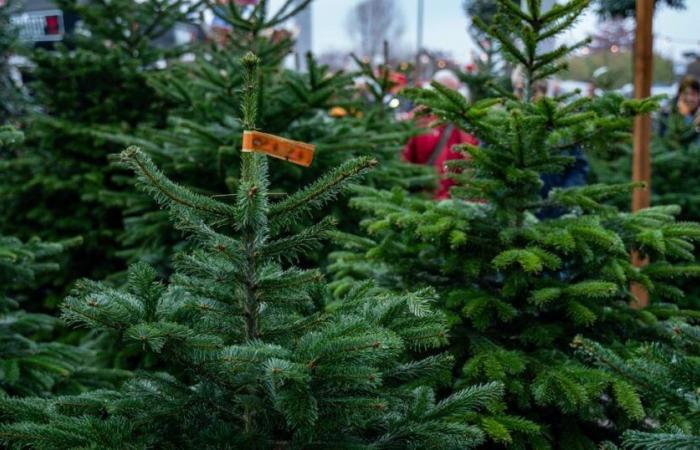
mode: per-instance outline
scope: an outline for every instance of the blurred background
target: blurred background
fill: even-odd
[[[350,54],[354,53],[363,60],[374,63],[387,62],[405,72],[409,82],[429,80],[436,70],[447,68],[474,73],[492,69],[496,63],[487,38],[472,25],[471,16],[476,15],[486,19],[495,13],[495,4],[488,0],[315,0],[307,10],[288,21],[282,26],[296,38],[296,53],[287,57],[286,66],[303,69],[304,58],[299,56],[311,50],[321,63],[327,64],[333,69],[352,69],[354,64]],[[553,85],[553,89],[562,91],[595,89],[618,90],[627,95],[632,95],[632,52],[634,34],[634,1],[624,0],[616,1],[600,0],[583,17],[561,40],[574,42],[589,35],[592,39],[591,45],[580,50],[569,60],[569,69]],[[696,24],[700,14],[700,1],[665,0],[657,2],[654,24],[654,79],[653,94],[673,94],[678,80],[685,74],[700,76],[700,30]],[[60,7],[48,0],[24,0],[16,10],[11,20],[21,29],[21,39],[33,45],[50,48],[71,33],[81,33],[81,17],[62,11]],[[227,24],[217,17],[215,8],[202,8],[198,25],[179,23],[157,40],[161,46],[174,46],[209,39]],[[269,0],[270,8],[274,10],[282,4],[283,0]],[[27,62],[18,56],[12,62],[19,67]]]

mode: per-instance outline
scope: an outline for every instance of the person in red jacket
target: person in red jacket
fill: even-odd
[[[478,145],[478,140],[473,136],[462,131],[451,125],[443,125],[432,129],[429,133],[416,136],[410,139],[403,151],[403,158],[408,162],[435,166],[440,178],[440,182],[434,198],[440,200],[450,198],[449,190],[455,183],[446,176],[447,169],[445,163],[450,160],[465,158],[462,154],[453,150],[454,145],[465,144]],[[433,80],[438,82],[452,89],[459,91],[462,87],[460,81],[454,73],[448,70],[441,70],[434,75]]]

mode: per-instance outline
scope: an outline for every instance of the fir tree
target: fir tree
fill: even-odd
[[[120,188],[118,177],[106,164],[108,154],[120,149],[85,132],[101,124],[113,124],[129,129],[141,123],[159,124],[163,121],[167,103],[146,83],[146,72],[154,70],[157,61],[168,56],[168,52],[153,43],[178,20],[183,20],[198,3],[173,0],[86,2],[75,0],[57,1],[63,12],[77,14],[85,25],[52,50],[37,49],[31,55],[31,89],[42,112],[28,119],[26,144],[7,155],[6,169],[0,178],[0,231],[28,240],[35,235],[47,240],[60,240],[79,235],[84,238],[84,244],[72,252],[73,257],[64,261],[53,279],[59,294],[73,278],[87,275],[102,276],[123,265],[115,253],[117,234],[122,230],[122,213],[109,192]]]
[[[693,257],[693,241],[700,236],[700,227],[694,223],[676,222],[677,206],[659,206],[630,214],[607,204],[609,198],[630,192],[630,185],[592,185],[579,188],[555,189],[542,199],[540,173],[559,173],[573,160],[561,152],[575,145],[592,152],[627,140],[631,116],[654,108],[654,101],[625,100],[615,94],[598,99],[544,98],[533,100],[533,84],[562,69],[561,58],[584,43],[562,45],[548,52],[538,51],[538,43],[559,34],[574,22],[589,2],[573,0],[541,13],[539,0],[529,1],[527,12],[508,0],[503,0],[490,33],[510,60],[522,65],[526,74],[525,99],[509,97],[470,104],[458,94],[436,83],[431,90],[414,90],[411,95],[432,114],[478,136],[482,146],[462,149],[469,159],[454,163],[454,179],[460,184],[452,190],[453,200],[437,203],[415,198],[402,190],[382,191],[361,187],[350,203],[369,215],[363,224],[369,236],[336,235],[346,248],[334,254],[335,290],[340,295],[353,286],[354,280],[370,278],[395,291],[429,287],[436,289],[452,323],[452,349],[457,358],[455,388],[474,382],[502,381],[507,389],[502,411],[507,419],[491,418],[486,430],[493,440],[522,448],[592,448],[608,439],[619,440],[623,431],[639,424],[646,416],[637,390],[623,377],[578,360],[570,344],[577,334],[609,345],[655,333],[644,324],[665,310],[664,301],[677,301],[684,293],[674,285],[678,279],[699,273]],[[652,293],[652,307],[641,312],[632,308],[629,284],[644,284]],[[650,257],[651,264],[641,269],[630,264],[629,254],[634,250]],[[548,220],[537,219],[544,208],[561,211],[561,216]]]
[[[339,301],[327,303],[319,270],[297,268],[286,263],[312,248],[332,230],[332,220],[324,219],[298,233],[287,230],[301,217],[328,202],[377,162],[369,158],[350,159],[312,184],[279,201],[271,202],[267,156],[254,153],[241,154],[241,177],[234,199],[222,201],[198,194],[167,179],[146,154],[133,147],[121,153],[121,161],[137,173],[139,184],[170,212],[177,225],[197,242],[196,249],[178,258],[177,270],[167,285],[156,280],[155,270],[142,263],[131,266],[126,288],[121,291],[93,281],[82,281],[63,305],[64,316],[69,322],[116,332],[125,343],[159,356],[161,372],[143,371],[117,391],[93,391],[80,396],[0,402],[0,411],[8,423],[0,427],[0,440],[10,445],[55,448],[95,447],[100,448],[467,448],[483,441],[483,432],[473,424],[475,410],[493,405],[500,398],[501,386],[497,382],[468,387],[438,401],[431,389],[444,375],[452,360],[445,354],[409,357],[444,344],[447,332],[444,317],[430,309],[430,290],[398,296],[363,284]],[[249,130],[256,129],[258,59],[251,54],[244,57],[243,126]]]
[[[287,0],[276,9],[269,9],[266,2],[260,2],[257,7],[243,7],[233,2],[217,7],[217,16],[230,25],[230,36],[221,43],[205,45],[194,52],[196,61],[177,64],[149,76],[149,84],[173,105],[165,129],[142,126],[135,135],[103,127],[93,133],[98,137],[124,145],[137,144],[174,180],[210,195],[231,195],[236,192],[240,177],[240,147],[243,129],[239,105],[243,79],[240,58],[246,50],[254,50],[261,60],[260,95],[258,102],[258,125],[269,132],[300,141],[313,141],[317,145],[313,167],[305,169],[279,161],[271,161],[271,180],[275,187],[275,195],[284,196],[354,156],[369,155],[382,163],[379,169],[367,179],[367,183],[384,186],[399,184],[406,187],[427,186],[434,182],[434,176],[423,168],[399,163],[398,156],[402,145],[414,131],[410,125],[398,123],[390,118],[381,103],[391,84],[387,72],[362,63],[361,72],[376,79],[375,96],[369,104],[356,97],[353,80],[357,73],[331,72],[327,66],[318,64],[311,55],[305,55],[308,71],[300,73],[283,68],[283,59],[288,56],[293,44],[290,36],[278,27],[310,3]],[[127,217],[121,241],[126,249],[119,254],[132,259],[143,259],[158,268],[159,272],[168,273],[171,251],[183,249],[182,234],[173,231],[166,213],[154,209],[150,198],[131,192],[125,192],[120,199]],[[339,221],[342,229],[352,229],[356,217],[339,203],[326,206]],[[344,116],[331,115],[330,111],[340,111]],[[312,253],[303,258],[318,259]]]
[[[654,169],[651,182],[653,204],[674,204],[681,207],[681,219],[695,221],[700,220],[700,198],[698,194],[697,184],[693,182],[698,167],[696,163],[700,145],[697,141],[697,133],[694,126],[683,123],[682,118],[672,114],[666,124],[666,132],[662,135],[655,135],[652,140],[651,155]],[[618,183],[631,177],[632,148],[629,144],[613,151],[592,155],[593,174],[599,182]]]

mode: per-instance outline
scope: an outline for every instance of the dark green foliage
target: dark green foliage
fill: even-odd
[[[77,242],[45,243],[35,238],[25,243],[16,238],[0,235],[0,398],[7,396],[46,395],[53,392],[76,393],[88,387],[110,386],[112,381],[123,375],[117,372],[101,370],[90,364],[95,362],[95,352],[87,346],[78,347],[51,341],[56,338],[59,322],[56,318],[41,314],[30,313],[19,309],[25,293],[35,286],[37,275],[58,270],[58,266],[54,261],[56,256]],[[6,126],[0,128],[0,150],[6,146],[15,144],[22,139],[22,134]]]
[[[318,269],[302,269],[285,263],[286,257],[314,246],[328,231],[330,223],[325,219],[303,233],[288,231],[289,219],[309,209],[317,209],[376,164],[370,157],[349,160],[313,185],[281,201],[273,202],[266,156],[252,153],[241,154],[241,176],[234,196],[223,201],[196,193],[166,178],[145,153],[131,147],[121,154],[121,162],[136,172],[139,185],[169,211],[177,227],[193,239],[193,250],[177,257],[176,270],[167,284],[158,280],[155,271],[143,262],[130,267],[127,285],[120,290],[92,281],[82,281],[63,305],[64,316],[70,323],[115,332],[126,345],[157,356],[161,371],[142,371],[117,391],[94,391],[78,396],[0,402],[0,414],[7,424],[0,426],[0,440],[8,445],[58,449],[82,447],[105,448],[423,448],[458,449],[471,447],[483,441],[476,411],[496,405],[503,391],[499,382],[470,386],[439,400],[431,389],[448,375],[452,358],[441,353],[423,354],[446,343],[447,326],[443,315],[432,310],[430,289],[399,296],[367,284],[359,285],[340,300],[331,300]],[[251,54],[244,57],[243,124],[250,129],[255,129],[257,58]]]
[[[33,280],[35,273],[55,269],[55,264],[46,261],[47,257],[62,251],[62,246],[55,244],[45,244],[35,240],[26,244],[14,238],[0,236],[0,313],[2,317],[0,328],[0,395],[11,394],[15,395],[40,394],[50,391],[59,379],[70,374],[81,356],[59,344],[43,344],[35,342],[32,337],[43,333],[45,337],[56,326],[56,320],[44,315],[31,314],[16,310],[19,304],[9,296],[17,289],[29,285]]]
[[[635,430],[624,433],[624,448],[636,450],[679,449],[695,449],[700,439],[700,411],[698,407],[700,400],[700,361],[697,356],[700,345],[700,328],[692,325],[686,320],[675,319],[661,322],[657,325],[663,340],[641,345],[629,345],[613,351],[587,339],[578,338],[573,342],[584,358],[591,360],[608,371],[622,377],[639,393],[649,418]]]
[[[166,103],[146,82],[146,73],[154,69],[155,62],[168,56],[168,52],[155,46],[153,40],[169,29],[175,21],[185,19],[190,11],[181,9],[186,2],[165,0],[92,2],[58,1],[63,12],[81,15],[87,34],[81,30],[51,51],[36,49],[29,58],[35,67],[26,75],[42,113],[28,118],[25,145],[4,156],[2,176],[0,180],[0,228],[3,232],[27,239],[35,235],[53,241],[82,235],[85,243],[64,260],[52,283],[59,293],[76,277],[90,275],[103,277],[123,265],[116,254],[118,233],[122,230],[122,211],[109,192],[121,187],[118,174],[108,166],[107,155],[121,148],[85,133],[100,125],[109,124],[129,129],[139,124],[158,124],[164,121]]]
[[[677,106],[673,105],[668,112],[660,115],[658,119],[659,135],[657,141],[659,145],[665,147],[669,150],[674,150],[687,149],[688,147],[700,145],[697,127],[694,123],[687,123],[686,118],[680,115],[677,110]],[[675,98],[670,100],[672,102],[677,101]]]
[[[26,312],[19,309],[21,297],[15,293],[28,289],[32,285],[36,274],[56,270],[57,265],[48,258],[64,250],[62,244],[50,244],[35,240],[24,243],[15,238],[0,236],[0,398],[8,396],[46,395],[53,392],[78,393],[89,387],[110,386],[110,380],[118,380],[121,374],[111,371],[105,371],[89,365],[95,361],[95,352],[92,348],[72,346],[53,341],[60,326],[58,319],[46,315]]]
[[[675,221],[680,209],[662,205],[631,214],[610,206],[609,199],[629,194],[632,185],[590,185],[582,188],[556,189],[542,199],[540,173],[558,173],[573,161],[562,150],[574,147],[593,152],[628,142],[631,116],[655,108],[654,100],[631,101],[615,95],[597,99],[543,98],[531,102],[528,88],[524,102],[510,98],[468,103],[458,94],[434,83],[432,90],[415,90],[410,94],[432,114],[478,136],[482,146],[462,148],[471,160],[452,163],[460,172],[452,176],[459,184],[452,191],[453,200],[437,203],[412,197],[400,188],[386,191],[358,187],[350,204],[369,215],[363,222],[368,237],[336,235],[346,249],[334,253],[335,291],[340,296],[358,280],[373,279],[393,291],[430,287],[436,290],[452,324],[452,349],[457,359],[454,388],[476,382],[499,381],[505,383],[506,401],[500,405],[508,419],[485,431],[496,441],[512,442],[515,448],[593,448],[608,440],[619,442],[625,430],[639,427],[647,415],[638,389],[624,377],[577,358],[571,344],[577,334],[608,344],[657,336],[657,328],[647,325],[668,312],[684,293],[675,286],[684,278],[700,273],[693,256],[694,241],[700,238],[699,224]],[[586,6],[587,1],[569,1],[541,14],[536,0],[529,2],[529,14],[505,0],[491,30],[511,59],[523,63],[529,85],[560,69],[560,60],[576,45],[559,47],[548,53],[535,53],[536,43],[565,29]],[[630,283],[640,283],[652,291],[652,306],[643,312],[631,308]],[[632,250],[651,257],[651,264],[639,270],[629,262]],[[538,220],[538,215],[552,210],[561,212],[548,220]],[[502,40],[503,30],[512,31],[516,41]],[[529,434],[511,425],[527,422]]]

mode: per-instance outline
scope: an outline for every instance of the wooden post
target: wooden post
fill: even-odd
[[[654,0],[636,0],[636,27],[634,61],[635,98],[644,98],[650,96],[653,70],[653,35],[652,28],[654,8]],[[635,117],[633,141],[634,148],[633,157],[633,182],[644,182],[647,186],[643,189],[634,189],[632,203],[632,210],[637,211],[650,206],[651,182],[651,165],[650,152],[651,130],[651,119],[650,114]],[[643,287],[634,283],[631,287],[631,291],[638,301],[632,303],[633,307],[642,309],[647,306],[649,301],[649,294]],[[649,262],[635,252],[632,256],[632,261],[635,266],[641,267]]]

